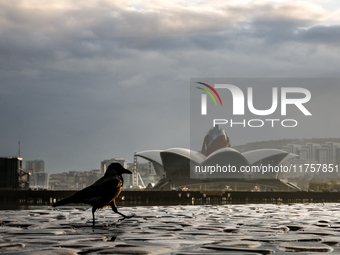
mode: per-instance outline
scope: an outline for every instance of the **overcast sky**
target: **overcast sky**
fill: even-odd
[[[73,170],[86,171],[100,167],[100,161],[114,157],[123,157],[129,162],[133,162],[133,153],[144,150],[177,147],[190,148],[189,93],[190,78],[229,77],[339,77],[340,57],[340,4],[338,0],[292,1],[121,1],[72,1],[0,0],[0,156],[17,156],[19,140],[21,144],[21,156],[26,160],[43,159],[47,173],[53,173]],[[237,137],[233,137],[233,145],[238,145]]]

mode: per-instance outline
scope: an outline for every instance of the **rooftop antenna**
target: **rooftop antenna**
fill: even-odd
[[[18,149],[19,159],[20,157],[20,140],[18,143]]]

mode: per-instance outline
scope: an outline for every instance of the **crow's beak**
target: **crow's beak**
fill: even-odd
[[[124,173],[127,174],[132,174],[132,172],[130,170],[126,169],[125,168],[122,172],[123,175]]]

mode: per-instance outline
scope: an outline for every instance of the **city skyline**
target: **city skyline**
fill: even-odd
[[[328,144],[333,143],[340,146],[340,138],[313,138],[311,139],[291,139],[286,141],[286,139],[278,140],[258,141],[232,147],[240,152],[244,152],[259,149],[268,149],[266,148],[281,149],[293,153],[300,155],[300,149],[302,154],[302,159],[309,158],[314,158],[309,155],[310,152],[306,152],[306,148],[312,144],[317,145],[321,148],[321,144]],[[103,164],[106,164],[110,162],[124,162],[123,165],[127,164],[128,169],[132,170],[133,161],[130,162],[123,158],[117,157],[113,157],[110,159],[104,159],[100,160],[97,168],[76,170],[77,169],[66,169],[61,172],[49,172],[47,167],[46,172],[50,174],[58,174],[70,172],[86,172],[96,170],[100,170],[101,174],[103,174]],[[45,164],[44,160],[38,159],[26,159],[22,158],[23,164],[25,161],[25,168],[23,169],[30,171],[26,164],[29,162],[42,161],[43,164]],[[144,165],[150,162],[142,157],[138,156],[137,158],[138,164]],[[267,143],[270,143],[269,147],[268,147]],[[322,142],[318,141],[321,140]]]

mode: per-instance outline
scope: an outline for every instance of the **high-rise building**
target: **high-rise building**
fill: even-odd
[[[44,173],[45,171],[45,164],[43,160],[33,160],[31,161],[26,161],[25,164],[25,169],[31,173]]]
[[[287,144],[287,145],[282,147],[282,150],[286,151],[290,153],[299,154],[302,147],[300,146],[302,145],[296,144]]]
[[[320,144],[312,143],[307,143],[306,145],[302,145],[302,149],[304,149],[308,150],[308,159],[318,159],[319,157],[318,153],[320,148],[321,148],[321,145]]]
[[[4,158],[0,158],[0,189],[28,189],[29,183],[30,178],[29,173],[22,169],[22,158],[18,157],[2,157]]]
[[[33,173],[31,176],[30,187],[34,189],[48,189],[49,181],[48,173],[43,173],[39,172],[37,173]]]
[[[329,159],[330,163],[335,165],[339,163],[339,152],[338,154],[340,147],[340,143],[327,142],[326,145],[329,146],[330,150],[329,149],[330,154]]]
[[[333,178],[338,176],[338,173],[334,172],[325,173],[321,171],[313,172],[309,171],[305,171],[305,167],[312,164],[325,164],[329,165],[333,164],[333,166],[340,165],[340,143],[328,142],[324,144],[308,143],[304,145],[294,144],[289,144],[282,147],[282,150],[285,150],[289,152],[295,153],[299,155],[299,159],[293,159],[286,164],[290,164],[299,165],[303,166],[302,172],[306,175],[310,175],[310,177],[317,175],[323,178]],[[297,175],[294,176],[297,177]]]
[[[30,183],[30,187],[33,189],[48,189],[49,187],[49,180],[48,173],[45,173],[45,164],[43,160],[30,160],[25,162],[26,171],[29,171],[31,174]]]

